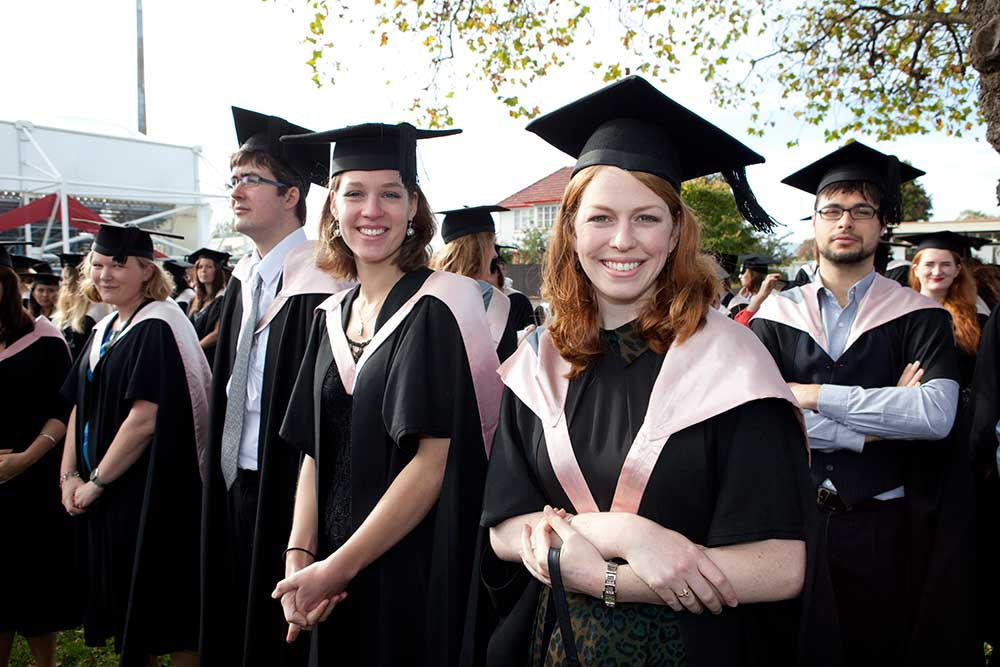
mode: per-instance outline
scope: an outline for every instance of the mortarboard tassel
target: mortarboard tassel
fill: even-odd
[[[732,169],[727,169],[722,171],[723,176],[733,192],[738,210],[747,222],[758,232],[769,233],[779,224],[761,207],[747,181],[745,166]]]

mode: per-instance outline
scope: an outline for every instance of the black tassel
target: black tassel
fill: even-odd
[[[770,234],[779,223],[770,216],[760,205],[751,189],[747,180],[745,168],[740,168],[724,170],[722,174],[732,190],[738,210],[743,217],[756,231]]]
[[[406,122],[398,124],[399,140],[399,160],[401,175],[404,185],[410,188],[416,187],[417,181],[416,148],[416,128],[412,125]]]
[[[896,156],[889,156],[886,162],[885,185],[881,207],[884,223],[892,228],[902,222],[902,208],[900,174],[900,162]]]

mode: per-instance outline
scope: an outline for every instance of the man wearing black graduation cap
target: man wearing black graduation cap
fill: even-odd
[[[283,574],[282,550],[290,529],[299,459],[277,434],[301,360],[315,307],[342,285],[314,267],[314,245],[305,236],[306,198],[310,183],[326,185],[330,154],[327,146],[289,146],[278,141],[282,135],[309,132],[278,117],[232,107],[240,149],[231,157],[231,200],[236,230],[252,239],[255,249],[236,265],[224,298],[213,372],[211,441],[203,505],[201,665],[303,665],[306,640],[289,646],[284,640],[286,626],[281,609],[268,595]]]
[[[956,415],[958,367],[949,314],[932,300],[874,273],[874,257],[885,227],[900,221],[900,184],[924,173],[855,141],[786,178],[783,182],[817,196],[813,221],[820,267],[814,282],[775,295],[764,303],[750,325],[771,353],[803,409],[812,452],[811,470],[821,517],[818,530],[829,566],[846,661],[852,665],[966,664],[976,658],[975,642],[971,635],[968,556],[969,517],[968,470],[963,451],[947,439]]]

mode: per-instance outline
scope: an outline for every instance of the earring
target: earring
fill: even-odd
[[[341,232],[338,221],[334,219],[330,222],[333,229],[332,234],[332,238],[338,238],[341,236]]]
[[[415,230],[413,226],[413,220],[409,220],[407,224],[406,235],[407,237],[411,237],[415,235]]]

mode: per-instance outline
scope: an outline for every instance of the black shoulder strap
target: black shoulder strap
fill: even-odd
[[[551,547],[548,553],[548,566],[550,578],[552,585],[550,597],[555,609],[557,618],[560,628],[567,660],[566,664],[572,667],[579,667],[580,663],[576,647],[574,634],[572,628],[566,595],[561,577],[560,562],[561,548]]]

